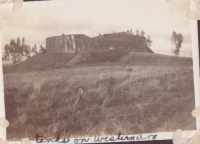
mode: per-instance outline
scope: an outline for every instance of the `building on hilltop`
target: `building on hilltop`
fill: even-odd
[[[59,36],[48,37],[46,40],[46,44],[47,52],[50,53],[76,53],[80,51],[89,47],[90,45],[90,38],[88,36],[81,34],[73,34],[67,35],[63,34]]]
[[[138,52],[147,52],[151,53],[154,52],[150,49],[151,41],[150,37],[146,38],[143,33],[143,35],[136,35],[131,32],[131,30],[127,32],[110,33],[97,36],[93,38],[93,42],[94,41],[96,45],[95,44],[95,49],[100,50],[120,50],[125,51],[125,50],[129,51]]]
[[[110,33],[101,35],[91,38],[85,35],[81,34],[71,34],[67,35],[63,34],[59,36],[55,36],[47,38],[46,41],[46,47],[47,53],[77,53],[81,51],[97,51],[95,52],[102,51],[111,51],[109,50],[125,51],[144,52],[148,52],[152,53],[152,51],[149,46],[151,42],[151,40],[142,35],[137,35],[133,34],[130,29],[130,31],[126,32]]]

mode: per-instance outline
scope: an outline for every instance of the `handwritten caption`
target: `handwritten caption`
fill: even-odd
[[[157,138],[157,134],[135,135],[125,135],[117,134],[119,135],[103,136],[86,137],[80,138],[72,138],[58,137],[60,136],[54,137],[45,137],[41,135],[37,135],[35,138],[36,143],[43,143],[41,144],[50,143],[64,143],[62,144],[71,143],[76,144],[93,143],[100,143],[117,142],[140,141],[149,141],[156,140]]]

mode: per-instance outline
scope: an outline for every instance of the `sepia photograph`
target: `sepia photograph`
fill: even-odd
[[[195,106],[193,73],[192,42],[190,24],[189,20],[184,18],[180,13],[174,13],[169,9],[170,4],[163,0],[116,0],[55,0],[51,1],[42,1],[26,2],[13,12],[11,4],[0,4],[0,12],[3,20],[2,35],[2,53],[6,118],[10,124],[7,130],[7,139],[12,140],[18,140],[22,138],[34,139],[38,136],[45,137],[69,137],[105,135],[154,133],[163,132],[172,132],[178,129],[187,130],[196,130],[196,125],[191,113]]]

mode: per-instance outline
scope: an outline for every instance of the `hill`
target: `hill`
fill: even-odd
[[[123,134],[130,134],[167,131],[173,131],[177,129],[190,130],[195,128],[195,121],[190,112],[194,109],[194,92],[193,79],[192,58],[176,57],[144,52],[137,52],[119,49],[104,50],[81,52],[77,54],[57,53],[49,53],[37,55],[19,64],[4,68],[4,87],[6,107],[6,116],[10,123],[10,125],[7,130],[8,135],[8,139],[20,139],[25,137],[34,138],[36,134],[45,134],[45,136],[54,136],[58,134],[70,136],[88,135],[91,136],[103,134],[117,134],[120,132]]]
[[[118,50],[111,50],[91,51],[81,52],[77,54],[59,53],[52,53],[40,54],[36,55],[25,61],[15,65],[7,66],[4,67],[4,73],[23,72],[38,71],[45,70],[49,70],[62,68],[66,68],[79,66],[100,65],[111,65],[115,64],[120,65],[162,65],[168,66],[166,65],[177,66],[192,65],[192,59],[188,58],[172,56],[160,55],[162,54],[147,53],[137,52],[121,51],[121,49],[116,49]]]
[[[27,60],[17,64],[11,65],[7,65],[3,67],[3,69],[4,73],[17,72],[21,72],[36,71],[47,70],[54,69],[58,68],[65,67],[68,62],[74,55],[75,54],[58,53],[50,53],[46,54],[39,54],[32,57],[28,59]]]
[[[58,134],[64,135],[64,134],[72,136],[85,135],[91,136],[103,134],[116,134],[120,132],[124,134],[130,134],[167,131],[173,131],[177,129],[190,130],[195,128],[195,120],[191,117],[191,112],[194,108],[193,76],[192,66],[167,66],[163,65],[158,66],[142,65],[129,66],[113,65],[100,65],[98,66],[90,66],[67,68],[52,70],[28,72],[24,73],[10,73],[4,75],[4,81],[6,105],[6,116],[10,123],[10,125],[7,130],[9,139],[18,139],[24,137],[28,137],[32,138],[37,134],[41,134],[47,136],[54,136]]]

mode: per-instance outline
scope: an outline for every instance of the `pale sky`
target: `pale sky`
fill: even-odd
[[[172,47],[170,41],[170,37],[173,30],[183,33],[184,37],[184,42],[181,51],[181,56],[191,56],[192,52],[190,34],[190,30],[189,21],[184,18],[183,15],[177,14],[173,12],[169,9],[170,4],[167,4],[165,0],[95,0],[52,0],[54,1],[31,2],[24,3],[22,8],[13,14],[11,4],[5,4],[0,6],[0,17],[5,21],[0,21],[0,24],[4,26],[0,29],[3,36],[3,45],[12,38],[16,38],[18,36],[25,36],[27,43],[33,44],[36,43],[38,44],[45,43],[45,38],[49,36],[74,33],[83,33],[92,36],[104,33],[124,31],[131,28],[134,30],[138,29],[143,30],[149,35],[150,35],[153,41],[152,50],[158,53],[168,54],[172,54]]]

